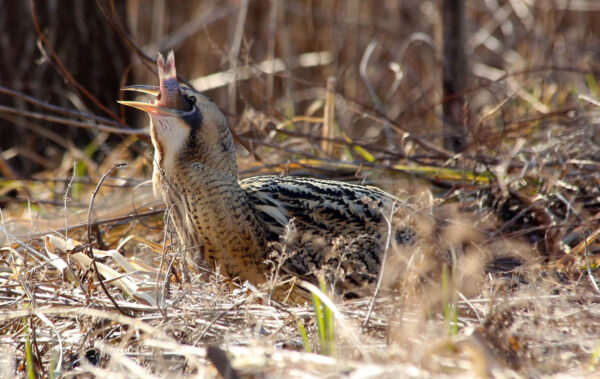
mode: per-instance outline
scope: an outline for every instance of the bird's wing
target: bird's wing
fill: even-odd
[[[286,272],[316,283],[316,277],[322,275],[347,295],[360,293],[360,289],[376,280],[379,271],[386,227],[384,217],[388,217],[394,200],[391,195],[379,189],[334,181],[294,177],[260,176],[242,180],[240,184],[256,208],[256,216],[270,231],[270,242],[281,242],[290,249],[283,255],[277,255],[283,259],[281,269]]]
[[[350,236],[367,233],[371,234],[380,228],[383,220],[382,212],[389,210],[393,200],[391,196],[378,188],[356,185],[342,182],[309,178],[269,176],[258,176],[242,180],[240,184],[254,204],[259,218],[276,234],[281,235],[286,225],[293,219],[296,227],[314,232],[323,231],[323,234],[334,236],[343,233]]]

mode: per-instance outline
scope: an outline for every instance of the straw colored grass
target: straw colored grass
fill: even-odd
[[[503,1],[467,2],[468,37],[466,46],[471,68],[463,120],[469,131],[469,147],[459,155],[442,148],[440,34],[436,1],[270,1],[126,2],[127,8],[104,1],[81,3],[79,12],[62,12],[55,21],[52,8],[33,0],[6,13],[19,18],[18,29],[0,42],[3,51],[13,53],[2,66],[0,123],[0,372],[3,376],[180,377],[330,377],[583,376],[597,373],[600,357],[600,289],[598,285],[600,214],[599,70],[597,63],[597,6],[586,1]],[[276,280],[261,288],[224,278],[180,251],[176,235],[165,224],[165,206],[153,197],[150,182],[152,163],[144,119],[134,119],[116,106],[121,84],[156,83],[152,65],[156,52],[175,49],[181,80],[204,89],[226,112],[236,138],[241,177],[264,174],[307,175],[376,185],[396,195],[409,212],[420,239],[413,245],[388,247],[384,274],[375,295],[349,301],[330,294],[330,289],[304,285],[319,301],[292,304],[275,301]]]

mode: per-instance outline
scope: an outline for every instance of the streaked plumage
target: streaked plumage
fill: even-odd
[[[212,100],[203,95],[177,85],[174,58],[171,52],[165,62],[161,56],[158,60],[160,90],[144,87],[144,91],[159,95],[153,104],[130,102],[123,103],[147,111],[151,117],[151,136],[155,151],[153,182],[156,194],[161,196],[169,207],[172,221],[185,248],[196,253],[202,260],[219,269],[221,273],[257,284],[265,282],[275,269],[311,280],[321,273],[337,283],[343,291],[364,286],[374,281],[379,273],[384,244],[388,228],[383,215],[389,215],[394,201],[392,196],[376,188],[318,179],[274,176],[262,176],[239,180],[233,140],[226,119]],[[394,240],[400,242],[411,241],[414,236],[410,229],[394,225]]]

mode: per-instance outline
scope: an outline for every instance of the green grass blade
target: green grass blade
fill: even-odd
[[[335,350],[334,320],[333,314],[330,308],[324,304],[322,304],[323,312],[323,318],[325,337],[325,341],[327,348],[327,355],[332,355]],[[325,294],[327,293],[326,285],[324,279],[319,281],[321,291]]]
[[[23,322],[25,326],[26,331],[25,352],[27,371],[27,377],[30,379],[34,379],[36,378],[34,369],[33,356],[31,345],[30,336],[27,320],[23,317]]]
[[[369,162],[373,163],[376,160],[374,156],[369,152],[365,149],[360,146],[354,146],[354,150],[359,154],[366,160]]]
[[[322,307],[318,296],[312,294],[313,302],[313,306],[315,314],[315,321],[317,325],[318,336],[319,340],[320,353],[324,353],[323,349],[326,346],[325,341],[325,325],[323,317]]]
[[[596,96],[600,96],[600,88],[596,79],[593,73],[589,73],[585,75],[585,79],[589,89],[592,94]]]
[[[450,297],[450,281],[447,264],[444,264],[442,271],[442,302],[445,325],[450,336],[457,335],[458,333],[456,301],[451,302]],[[452,296],[453,299],[455,296]]]
[[[304,324],[299,320],[297,320],[297,326],[300,334],[302,338],[305,351],[312,354],[312,350],[308,337]]]

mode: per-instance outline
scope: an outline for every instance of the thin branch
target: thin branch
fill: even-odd
[[[166,221],[163,229],[164,229],[162,246],[161,257],[158,269],[156,273],[155,288],[155,296],[157,307],[159,311],[162,315],[165,322],[168,322],[168,315],[166,311],[166,305],[164,309],[160,306],[164,302],[165,296],[164,298],[165,292],[162,293],[163,297],[161,299],[161,291],[159,291],[159,282],[160,284],[159,276],[162,270],[165,259],[167,247],[166,243],[167,241],[167,236],[170,225],[169,225],[171,217],[171,211],[174,205],[173,205],[167,209],[167,214],[165,215]],[[168,278],[168,271],[165,276]]]
[[[110,300],[118,311],[125,316],[131,316],[120,308],[118,304],[115,299],[111,296],[106,286],[98,269],[95,256],[93,252],[91,241],[91,232],[92,228],[91,219],[91,213],[93,208],[93,204],[96,196],[105,178],[109,176],[114,169],[124,167],[128,165],[125,163],[116,163],[104,174],[98,183],[92,194],[88,210],[87,217],[87,249],[88,254],[92,260],[93,267],[102,288],[105,293]]]
[[[41,29],[38,21],[36,9],[35,0],[30,0],[31,16],[37,34],[40,40],[49,50],[52,59],[48,59],[49,62],[53,62],[58,68],[66,80],[67,84],[72,85],[77,91],[81,93],[87,98],[93,102],[96,106],[115,120],[120,121],[119,117],[107,108],[94,96],[90,93],[81,85],[73,77],[63,64],[61,60],[55,52],[47,39]],[[46,52],[42,47],[41,50],[44,55]]]
[[[589,260],[589,253],[587,239],[587,232],[584,228],[583,234],[584,232],[584,239],[585,255],[586,269],[588,276],[589,281],[596,293],[600,294],[600,289],[591,271],[591,268]]]
[[[61,117],[43,114],[41,113],[33,112],[11,107],[0,105],[0,112],[18,115],[47,121],[65,125],[88,129],[93,129],[114,134],[135,135],[143,136],[148,134],[147,130],[143,129],[124,129],[101,124],[92,124]]]
[[[164,213],[164,209],[155,210],[141,213],[135,213],[113,218],[95,221],[91,223],[93,227],[101,225],[133,220],[157,215]],[[82,223],[70,227],[69,229],[72,230],[80,228],[87,227],[88,223]],[[48,234],[47,232],[32,234],[30,238],[37,238],[42,237]],[[55,229],[54,232],[60,234],[64,234],[65,229]]]
[[[242,4],[238,16],[233,40],[229,58],[230,69],[234,75],[234,80],[230,84],[228,89],[229,103],[229,110],[231,114],[236,114],[236,107],[237,73],[238,59],[241,47],[241,43],[243,38],[244,30],[247,14],[249,0],[242,0]]]
[[[58,106],[45,102],[11,89],[1,86],[0,87],[0,93],[4,93],[8,95],[25,101],[45,109],[59,113],[82,118],[95,120],[104,123],[111,124],[118,127],[130,128],[128,125],[115,121],[111,119],[95,115],[90,113],[86,113]]]
[[[387,233],[383,255],[381,259],[381,265],[379,274],[375,290],[371,299],[367,313],[364,321],[362,327],[364,328],[368,325],[370,317],[374,308],[375,302],[382,285],[385,267],[386,262],[391,241],[392,229],[392,220],[394,213],[396,203],[393,201],[392,205],[389,218],[382,214],[383,217],[387,225]]]
[[[123,39],[132,49],[135,52],[142,58],[141,62],[152,72],[157,74],[155,62],[155,58],[151,57],[143,51],[143,50],[135,41],[114,18],[111,14],[109,10],[104,5],[102,0],[97,0],[96,2],[102,12],[113,28]],[[189,87],[194,89],[193,85],[180,75],[176,75],[178,79]]]

